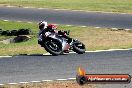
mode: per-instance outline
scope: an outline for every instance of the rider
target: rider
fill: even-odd
[[[72,38],[68,37],[67,31],[60,31],[62,30],[58,31],[56,30],[57,28],[57,26],[53,24],[49,24],[45,21],[41,21],[39,24],[40,33],[39,31],[40,40],[42,40],[42,34],[43,34],[47,32],[51,32],[56,33],[67,39],[68,39],[68,40],[69,45],[72,41]]]

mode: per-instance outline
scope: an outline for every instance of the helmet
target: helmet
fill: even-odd
[[[46,27],[51,30],[56,30],[57,28],[57,26],[53,24],[50,24]]]
[[[39,24],[39,28],[40,30],[43,29],[47,28],[47,22],[45,21],[41,21]]]

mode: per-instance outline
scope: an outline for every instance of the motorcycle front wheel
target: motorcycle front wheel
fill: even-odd
[[[86,49],[84,44],[80,42],[77,42],[73,44],[73,51],[79,54],[81,54],[85,53]]]

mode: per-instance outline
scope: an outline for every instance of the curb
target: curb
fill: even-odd
[[[15,82],[17,83],[13,82],[15,83],[10,83],[0,84],[0,86],[9,85],[15,85],[22,84],[35,83],[47,82],[60,81],[69,81],[76,80],[76,78],[68,78],[66,79],[61,79],[49,80],[45,80],[37,81],[33,81],[25,82],[27,81],[23,82]]]
[[[40,10],[46,9],[49,10],[47,9],[51,10],[62,11],[70,11],[83,12],[88,12],[101,13],[105,13],[116,14],[114,13],[119,14],[125,15],[128,14],[132,14],[132,13],[124,13],[116,12],[112,12],[98,11],[89,11],[83,10],[79,10],[65,9],[60,9],[48,8],[34,7],[28,7],[18,6],[4,5],[0,5],[3,6],[11,8],[16,7],[28,9],[34,9],[32,8]]]
[[[132,48],[127,48],[129,49],[114,49],[102,50],[89,51],[84,51],[87,53],[91,53],[94,52],[92,53],[97,52],[106,52],[117,51],[121,51],[132,50]],[[10,56],[0,56],[0,58],[10,58],[14,56],[12,56],[8,55]],[[48,56],[52,54],[49,53],[45,53],[40,56]],[[27,56],[25,55],[29,56],[27,55],[32,56],[34,55],[31,54],[19,54],[22,55]],[[74,54],[76,52],[69,52],[69,54]],[[20,55],[15,55],[18,56]]]
[[[132,29],[128,29],[120,28],[115,28],[103,27],[95,26],[97,27],[91,26],[89,27],[93,27],[97,29],[104,28],[110,29],[112,31],[128,31],[132,30]],[[37,22],[35,22],[27,21],[26,23],[32,24]],[[81,26],[77,26],[80,27],[85,28],[90,26],[86,26],[85,25]],[[68,27],[74,26],[76,25],[72,25],[66,24],[68,25],[64,25]],[[20,22],[18,23],[24,22],[25,24],[25,21],[19,21],[21,20],[17,21],[14,21],[15,22]],[[7,22],[9,21],[11,21],[13,20],[1,20]],[[56,25],[60,25],[61,24],[57,24],[53,23]]]

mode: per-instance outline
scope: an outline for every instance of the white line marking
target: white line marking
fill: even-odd
[[[82,10],[70,10],[73,11],[84,11]]]
[[[32,22],[28,21],[30,22],[26,22],[29,23],[34,23]]]
[[[28,82],[18,82],[21,84],[26,84],[30,82]]]
[[[36,8],[34,7],[28,7],[31,8]]]
[[[130,49],[114,49],[102,50],[90,51],[85,51],[88,52],[100,52],[113,51],[123,51],[128,50],[132,50],[132,48],[128,48]]]
[[[116,30],[119,28],[110,28]]]
[[[23,22],[21,21],[16,21],[19,22]]]
[[[58,24],[53,24],[56,25],[60,25]]]
[[[68,79],[66,79],[55,79],[58,81],[64,81]]]
[[[82,27],[88,27],[86,26],[79,26]]]
[[[68,52],[72,54],[76,52]]]
[[[114,13],[119,14],[131,14],[129,13],[124,13],[114,12],[110,12],[98,11],[91,11],[81,10],[77,10],[65,9],[52,9],[55,10],[67,10],[72,11],[76,11],[81,12],[79,11],[88,12],[101,13],[105,13],[116,14]],[[47,9],[48,9],[48,8],[47,7]]]
[[[59,10],[57,11],[66,10],[70,10],[68,9],[51,9],[54,10]],[[48,9],[48,8],[47,7],[47,9]]]
[[[75,80],[77,78],[68,78],[68,80]]]
[[[44,53],[46,54],[42,54],[45,55],[52,55],[49,53]]]
[[[94,27],[98,29],[102,27]]]
[[[76,11],[91,12],[98,13],[96,12],[105,13],[109,13],[116,14],[114,13],[119,14],[132,14],[130,13],[126,13],[114,12],[110,12],[98,11],[91,11],[81,10],[77,10],[65,9],[51,9],[53,10],[61,10],[59,11],[63,10]],[[43,8],[31,7],[22,7],[25,8],[29,8],[42,9],[49,9],[51,8]],[[8,7],[17,7],[15,6],[5,6]]]
[[[69,27],[69,26],[73,26],[71,25],[65,25]]]
[[[123,51],[128,50],[132,50],[132,48],[127,48],[129,49],[114,49],[102,50],[89,51],[84,51],[87,52],[105,52],[108,51],[106,52],[113,51]],[[9,58],[13,56],[0,56],[0,58],[8,57],[6,58],[10,57]],[[45,55],[52,55],[49,53],[44,53],[46,54],[42,54]],[[70,54],[74,54],[76,52],[69,52]]]
[[[52,80],[43,80],[41,81],[47,82],[54,81]]]
[[[132,48],[128,48],[130,49],[114,49],[102,50],[89,51],[84,51],[87,52],[99,52],[112,51],[121,51],[128,50],[132,50]],[[0,58],[8,57],[6,58],[11,57],[13,56],[0,56]],[[49,53],[44,53],[46,54],[42,54],[45,55],[52,55]],[[76,52],[70,52],[68,53],[74,54]]]
[[[122,14],[128,14],[126,13],[119,13]]]
[[[0,84],[0,86],[3,86],[5,84]]]
[[[11,56],[0,56],[0,58],[9,58],[13,56]]]
[[[10,5],[6,6],[7,7],[15,7],[13,6],[8,6]]]
[[[127,31],[132,30],[132,29],[123,29]]]
[[[31,8],[29,7],[22,7],[25,8]]]
[[[108,49],[113,51],[118,50],[132,50],[132,48],[128,48],[130,49]]]
[[[112,28],[110,29],[117,30],[118,30],[118,28]]]
[[[2,20],[5,21],[10,21],[8,20]]]
[[[14,85],[19,83],[9,83],[7,84]]]
[[[40,9],[45,9],[43,8],[37,8]]]
[[[40,81],[30,81],[33,83],[38,83],[42,81]]]
[[[59,9],[53,9],[56,10],[61,10]]]

